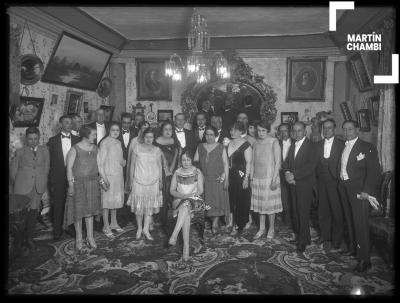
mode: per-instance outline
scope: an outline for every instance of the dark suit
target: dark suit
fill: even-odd
[[[339,162],[338,169],[340,178],[339,187],[339,192],[342,200],[346,223],[348,228],[349,242],[349,249],[357,252],[357,259],[366,261],[370,261],[370,252],[369,229],[368,220],[370,208],[370,203],[366,200],[357,199],[357,194],[364,192],[377,198],[378,188],[377,189],[380,178],[381,172],[377,151],[375,146],[358,138],[354,144],[349,155],[346,167],[347,174],[349,179],[343,181],[341,173],[341,159]],[[341,158],[346,149],[345,147],[342,153]]]
[[[229,133],[223,129],[221,129],[220,132],[220,134],[217,142],[222,144],[225,138],[229,138]],[[218,137],[218,133],[217,136],[215,137]]]
[[[128,144],[126,147],[125,145],[123,137],[123,132],[122,127],[119,135],[117,139],[120,140],[122,149],[123,151],[123,159],[127,161],[128,156],[128,152],[130,143],[133,138],[137,137],[138,134],[137,129],[131,128],[129,130],[129,139]],[[126,165],[123,170],[124,174],[124,181],[126,178]]]
[[[228,109],[230,110],[225,110],[225,112],[221,115],[222,119],[222,129],[223,129],[229,133],[232,126],[236,121],[237,116],[237,112],[233,109]]]
[[[286,180],[284,174],[284,172],[281,168],[280,172],[281,192],[282,207],[283,205],[282,220],[283,218],[285,224],[291,228],[293,229],[293,218],[292,207],[293,209],[292,202],[293,204],[290,194],[290,190],[289,185]],[[283,141],[279,139],[279,143],[281,148],[281,162],[283,166],[283,162],[284,164],[283,156],[282,151],[283,153]],[[291,144],[290,146],[294,145],[295,141],[296,140],[290,139]],[[289,150],[286,156],[286,158],[289,154]]]
[[[200,138],[200,133],[198,128],[195,128],[193,131],[195,142],[196,150],[197,148],[197,146],[201,143],[205,143],[206,141],[205,135],[205,131],[204,130],[202,138]]]
[[[103,139],[108,136],[110,127],[110,123],[105,122],[104,124],[105,126],[106,133],[104,137],[101,139]],[[92,122],[87,125],[97,130],[96,121]],[[96,137],[96,144],[99,145],[99,144],[101,141],[101,140],[99,141]]]
[[[344,147],[344,142],[338,138],[334,137],[329,157],[330,158],[324,159],[324,148],[325,140],[322,140],[316,143],[316,156],[318,159],[316,169],[317,182],[318,202],[318,217],[321,235],[320,235],[323,241],[332,241],[333,246],[337,248],[341,243],[343,235],[343,212],[338,191],[338,181],[339,181],[337,168],[339,164],[342,151]]]
[[[62,152],[61,132],[49,139],[47,145],[49,149],[50,159],[49,184],[49,191],[51,195],[53,202],[53,226],[55,235],[61,234],[64,215],[64,210],[66,197],[66,193],[68,185],[67,180],[66,166],[64,162],[63,151]],[[71,147],[82,140],[80,138],[71,134]]]
[[[315,170],[315,148],[308,138],[305,138],[295,157],[295,144],[291,145],[286,159],[283,165],[283,172],[289,171],[294,174],[295,185],[289,183],[290,192],[293,203],[294,230],[297,235],[299,245],[306,245],[311,243],[310,228],[309,223],[311,202],[312,202],[314,193],[316,189]]]
[[[251,105],[252,106],[245,107],[243,111],[248,117],[249,124],[255,120],[261,120],[260,112],[255,107]]]
[[[183,129],[185,134],[185,138],[186,144],[185,148],[187,149],[194,155],[195,152],[197,147],[195,137],[193,131],[187,130],[188,129]],[[176,134],[176,128],[174,128],[173,133],[173,137],[175,141],[180,143],[180,142]],[[179,147],[183,148],[181,145],[181,143]]]

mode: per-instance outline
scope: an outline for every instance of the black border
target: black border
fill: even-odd
[[[160,122],[166,122],[169,120],[160,120],[159,117],[160,113],[167,113],[171,114],[171,120],[168,122],[173,122],[174,118],[173,114],[173,110],[169,110],[169,109],[167,110],[157,110],[157,120],[158,124]]]

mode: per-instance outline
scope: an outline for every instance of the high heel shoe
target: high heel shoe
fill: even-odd
[[[187,260],[188,262],[190,258],[189,253],[189,247],[184,247],[183,251],[183,255],[182,257],[183,261],[187,262]]]
[[[263,236],[265,235],[265,230],[261,231],[258,231],[254,237],[252,238],[255,240],[259,239]]]
[[[82,251],[83,247],[83,241],[81,238],[80,240],[76,240],[75,244],[75,248],[78,252]]]
[[[146,239],[151,241],[154,240],[154,239],[148,231],[144,231],[143,234],[145,235]]]
[[[136,234],[136,240],[137,240],[141,239],[142,234],[142,230],[138,230]]]
[[[170,238],[168,242],[168,245],[171,246],[176,246],[176,244],[177,240],[175,239]]]
[[[268,231],[267,238],[268,241],[272,240],[275,236],[275,232],[274,231],[272,232]]]
[[[117,227],[111,227],[112,230],[116,230],[119,234],[120,233],[124,232],[124,229],[119,226],[115,226]]]
[[[90,247],[90,248],[95,249],[97,249],[97,246],[95,240],[92,238],[87,238],[87,242]]]
[[[104,234],[105,234],[108,239],[113,240],[115,237],[111,230],[112,229],[107,229],[103,228],[103,230],[102,230]]]

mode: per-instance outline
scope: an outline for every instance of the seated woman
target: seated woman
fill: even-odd
[[[170,192],[175,199],[172,204],[173,208],[173,216],[179,215],[173,232],[168,243],[173,246],[176,245],[177,237],[182,228],[183,233],[183,261],[189,261],[189,237],[191,221],[198,224],[202,225],[200,233],[201,237],[204,229],[204,211],[209,208],[199,196],[203,193],[203,176],[200,170],[192,165],[192,155],[185,149],[180,157],[181,165],[175,172],[172,178]]]

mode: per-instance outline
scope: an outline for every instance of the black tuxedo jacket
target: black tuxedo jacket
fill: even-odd
[[[330,154],[330,156],[328,159],[328,168],[332,178],[337,180],[339,177],[337,168],[340,163],[341,159],[341,155],[344,147],[344,141],[336,137],[334,137]],[[316,143],[316,154],[318,159],[316,169],[316,176],[318,177],[323,174],[322,162],[324,158],[324,145],[325,139]]]
[[[234,109],[229,109],[231,110],[225,111],[222,115],[222,128],[229,133],[230,129],[232,126],[236,121],[237,113]]]
[[[49,150],[50,160],[49,183],[50,187],[57,183],[61,182],[65,182],[67,178],[66,173],[66,166],[64,163],[64,159],[62,150],[61,133],[60,133],[50,138],[47,144]],[[77,143],[80,142],[81,138],[77,136],[71,135],[71,147]]]
[[[377,150],[375,146],[358,138],[354,144],[349,156],[346,168],[348,176],[351,181],[355,191],[360,192],[364,192],[377,198],[378,186],[381,176],[381,167],[379,162]],[[338,174],[340,177],[341,159],[338,164]]]
[[[222,129],[221,129],[219,138],[218,139],[218,143],[221,143],[222,144],[224,140],[224,138],[229,138],[230,136],[228,132],[226,130]]]
[[[110,123],[106,122],[103,124],[105,124],[106,134],[102,139],[108,136],[110,127]],[[91,126],[92,128],[97,129],[96,122],[96,121],[93,122],[88,124],[88,126]],[[96,144],[99,145],[99,144],[101,141],[102,140],[98,141],[96,137]]]
[[[123,156],[125,160],[127,160],[129,147],[130,144],[132,139],[136,137],[137,137],[138,133],[137,134],[137,129],[131,128],[129,130],[129,141],[127,146],[125,148],[125,146],[122,133],[122,127],[120,133],[118,140],[120,140],[122,149],[123,151]]]
[[[281,162],[283,166],[283,157],[282,153],[283,151],[283,140],[279,140],[278,139],[281,150]],[[294,139],[290,138],[291,144],[290,147],[292,146],[293,144],[294,146],[295,141]],[[288,152],[287,157],[289,156],[289,151]],[[290,149],[289,147],[289,149],[290,151]]]
[[[194,133],[195,132],[185,129],[184,129],[186,144],[186,149],[190,150],[193,155],[196,150],[197,147],[195,138]],[[174,140],[180,144],[180,142],[177,137],[176,133],[176,129],[174,128],[173,132],[173,136]],[[182,149],[182,146],[181,147]]]
[[[284,172],[289,171],[294,174],[294,178],[296,182],[296,186],[299,185],[311,185],[315,190],[316,186],[315,173],[316,162],[315,151],[315,147],[307,137],[305,139],[299,150],[298,150],[296,158],[294,157],[295,147],[295,143],[292,144],[289,149],[288,155],[282,166]]]
[[[204,130],[203,136],[204,137],[200,138],[199,129],[197,128],[196,127],[193,131],[195,141],[196,145],[196,149],[199,143],[203,143],[206,142],[205,133],[205,132]]]

